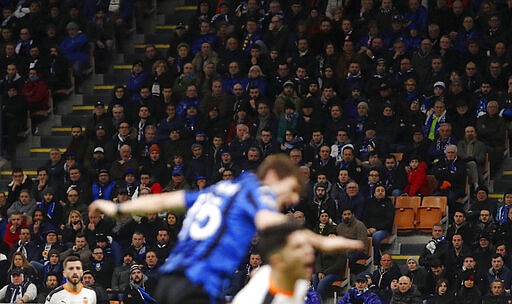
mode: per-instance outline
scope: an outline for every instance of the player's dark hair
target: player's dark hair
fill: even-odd
[[[300,223],[292,219],[291,219],[281,224],[270,226],[264,229],[259,232],[260,238],[258,245],[259,250],[262,257],[265,261],[269,261],[270,256],[281,249],[286,246],[289,235],[296,231],[300,230],[304,228]]]
[[[69,256],[65,259],[63,263],[64,269],[65,269],[68,262],[72,262],[79,261],[81,262],[80,257],[79,257],[75,255],[71,255]]]
[[[279,179],[283,179],[287,177],[293,176],[297,179],[302,189],[306,184],[305,178],[296,164],[294,164],[286,154],[277,154],[266,157],[257,170],[256,174],[260,180],[264,179],[268,172],[273,171],[276,173]]]

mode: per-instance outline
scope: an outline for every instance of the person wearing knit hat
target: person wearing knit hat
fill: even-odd
[[[461,276],[462,282],[462,286],[457,294],[457,303],[481,303],[481,298],[482,298],[480,290],[477,287],[475,274],[471,271],[464,271]]]
[[[149,149],[149,153],[152,154],[150,153],[156,152],[160,154],[161,151],[160,150],[159,146],[156,144],[152,144]]]
[[[157,303],[157,301],[151,296],[154,292],[156,284],[156,281],[147,277],[142,271],[141,265],[135,264],[130,267],[130,279],[129,286],[124,290],[123,301],[125,303]]]
[[[431,286],[430,285],[430,275],[426,269],[420,266],[417,257],[411,256],[406,260],[408,271],[404,274],[412,280],[417,287],[421,294],[425,297],[429,295]]]

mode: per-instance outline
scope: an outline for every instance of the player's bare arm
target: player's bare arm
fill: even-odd
[[[176,210],[185,208],[185,191],[173,191],[175,192],[170,192],[141,196],[132,200],[119,204],[106,200],[96,200],[89,206],[89,210],[92,211],[98,210],[110,217],[113,217],[120,213],[124,214],[142,212],[142,213],[155,212],[166,210]]]

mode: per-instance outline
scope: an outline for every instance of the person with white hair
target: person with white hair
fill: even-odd
[[[25,277],[22,269],[15,269],[11,272],[10,279],[10,283],[2,288],[0,290],[0,301],[7,303],[21,304],[29,302],[35,299],[37,295],[37,289],[35,285],[29,279],[25,280]]]

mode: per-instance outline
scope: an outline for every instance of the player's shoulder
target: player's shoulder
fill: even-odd
[[[53,296],[59,293],[64,292],[65,292],[65,290],[62,285],[58,287],[51,291],[48,295],[46,299],[47,302],[49,302]]]
[[[95,295],[93,296],[96,297],[96,292],[94,288],[86,286],[83,286],[83,288],[81,292],[82,293],[85,295],[87,294],[91,295]]]
[[[94,288],[87,286],[84,285],[83,288],[84,291],[89,292],[95,292]]]

